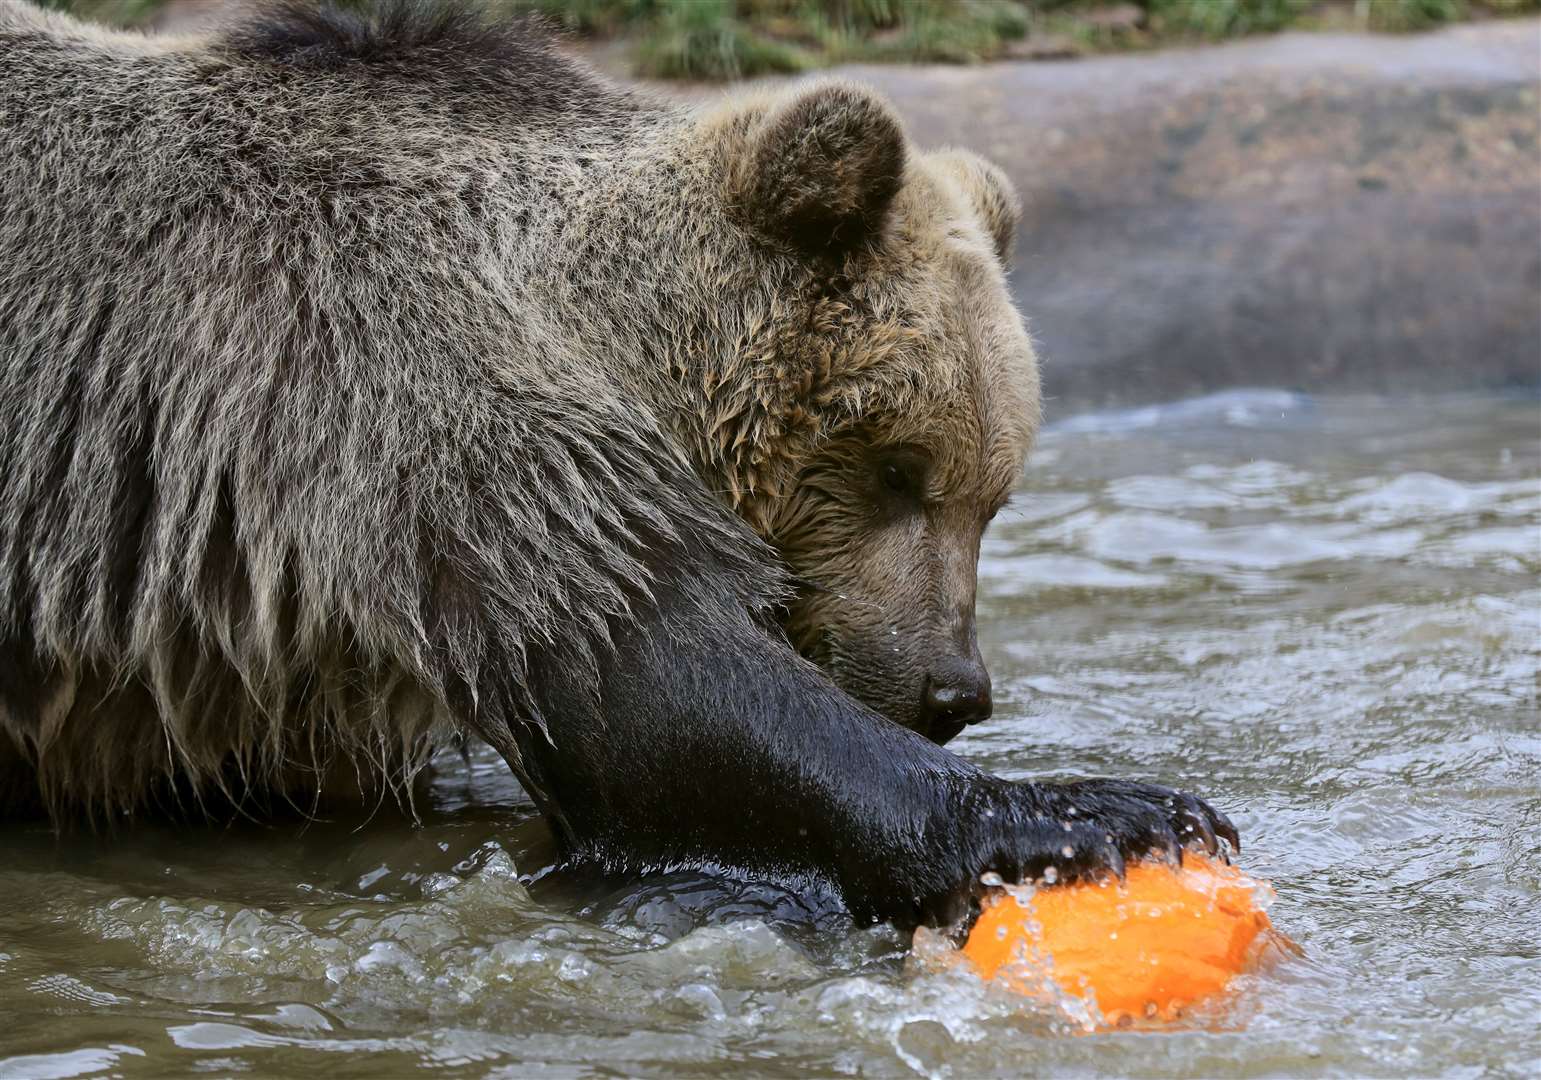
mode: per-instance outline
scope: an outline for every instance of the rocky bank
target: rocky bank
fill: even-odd
[[[1047,393],[1060,409],[1169,399],[1240,384],[1314,390],[1432,391],[1541,384],[1541,24],[1530,20],[1473,24],[1418,37],[1294,34],[1192,50],[970,68],[850,68],[843,73],[872,84],[895,100],[922,145],[959,144],[985,153],[1010,171],[1026,206],[1013,283],[1043,350]]]

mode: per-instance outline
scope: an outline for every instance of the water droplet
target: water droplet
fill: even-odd
[[[1042,877],[1046,884],[1053,884],[1058,881],[1059,875],[1057,868],[1050,866],[1044,869]]]
[[[988,871],[980,875],[980,883],[988,887],[1002,887],[1005,883],[1002,877],[997,873],[993,871]]]
[[[1074,848],[1070,845],[1066,845],[1061,848],[1062,855],[1067,858],[1072,858],[1074,855]]]

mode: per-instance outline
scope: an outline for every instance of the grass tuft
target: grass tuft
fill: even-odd
[[[122,26],[138,25],[153,17],[164,4],[164,0],[35,0],[40,6],[49,9],[67,11],[78,16],[111,25]]]
[[[1150,26],[1155,32],[1215,39],[1278,31],[1290,26],[1313,6],[1310,0],[1148,0],[1143,4]]]
[[[1469,14],[1464,0],[1368,0],[1365,20],[1370,29],[1387,32],[1410,32],[1429,29],[1466,18]]]
[[[798,72],[812,65],[812,59],[804,50],[754,31],[737,17],[733,0],[659,0],[659,14],[637,47],[638,73],[661,78],[688,79],[732,79],[766,73]]]

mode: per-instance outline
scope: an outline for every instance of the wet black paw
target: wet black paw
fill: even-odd
[[[1228,856],[1220,841],[1226,842],[1233,851],[1240,851],[1239,833],[1227,816],[1196,796],[1152,784],[1120,780],[1089,780],[1058,786],[1040,788],[1049,814],[1067,822],[1088,822],[1103,829],[1105,837],[1130,861],[1154,855],[1180,864],[1182,850],[1195,847],[1211,855]]]
[[[980,777],[957,789],[951,811],[905,845],[907,858],[884,867],[885,891],[924,881],[915,892],[851,905],[859,919],[886,917],[903,926],[962,926],[996,876],[1002,882],[1070,883],[1123,877],[1127,863],[1156,856],[1180,863],[1182,851],[1191,846],[1222,854],[1222,840],[1239,850],[1237,831],[1226,816],[1194,796],[1153,785],[1108,779],[1063,785],[1025,785]],[[847,887],[848,903],[855,892]]]

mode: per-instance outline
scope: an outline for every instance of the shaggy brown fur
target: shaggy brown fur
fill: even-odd
[[[858,907],[926,913],[986,863],[1017,870],[1061,859],[1062,832],[1035,819],[1058,795],[1001,785],[873,717],[787,653],[775,621],[845,689],[891,718],[944,739],[962,720],[936,704],[938,681],[983,678],[974,639],[973,592],[979,534],[1014,482],[1038,418],[1033,352],[1002,281],[1016,201],[998,171],[968,155],[915,153],[886,106],[858,87],[830,82],[692,111],[609,86],[518,25],[491,25],[461,6],[386,4],[373,17],[296,7],[208,40],[113,35],[9,2],[0,21],[0,772],[13,803],[39,800],[56,813],[131,813],[155,798],[286,798],[308,806],[340,760],[370,789],[401,782],[444,728],[463,725],[501,749],[574,851],[619,864],[720,860],[833,880]],[[1191,799],[1174,813],[1120,787],[1066,866],[1106,866],[1131,844],[1168,840],[1177,822],[1223,822]],[[785,832],[717,832],[702,774],[786,821]]]
[[[648,580],[641,535],[680,512],[711,520],[661,446],[657,417],[556,326],[554,289],[583,291],[582,280],[551,281],[545,259],[636,146],[654,142],[668,124],[514,29],[446,40],[459,22],[418,22],[372,65],[349,66],[318,42],[306,17],[182,45],[96,30],[10,2],[0,12],[0,187],[0,339],[4,346],[0,604],[11,666],[0,720],[54,810],[129,811],[176,777],[186,791],[289,792],[305,806],[335,757],[369,769],[415,767],[429,731],[486,677],[488,640],[602,639]],[[439,594],[470,590],[491,625],[444,626]],[[444,53],[461,45],[484,66],[471,85],[444,76]],[[764,561],[722,523],[722,543],[746,564]],[[776,582],[757,569],[755,586],[774,598]]]

